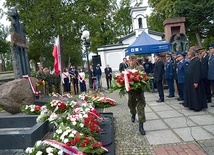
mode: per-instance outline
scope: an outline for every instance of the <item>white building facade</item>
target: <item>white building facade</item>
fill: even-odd
[[[105,45],[97,47],[98,55],[100,55],[101,61],[101,68],[103,72],[107,64],[111,67],[113,71],[119,71],[119,65],[122,61],[125,56],[125,49],[134,42],[137,38],[143,31],[150,35],[153,38],[157,40],[162,40],[163,33],[156,32],[154,31],[148,30],[146,16],[147,9],[148,7],[146,6],[142,6],[144,7],[136,7],[132,8],[130,14],[132,18],[132,24],[134,32],[128,35],[121,38],[120,37],[120,42],[119,44],[109,45]]]

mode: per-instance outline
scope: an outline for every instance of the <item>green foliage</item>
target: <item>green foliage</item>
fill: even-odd
[[[9,28],[5,27],[1,24],[0,25],[0,53],[5,53],[10,51],[10,44],[6,39],[8,35],[9,30],[7,29]]]
[[[180,0],[175,2],[175,13],[179,16],[184,16],[186,19],[186,25],[188,29],[186,30],[189,31],[193,32],[196,34],[198,33],[200,38],[197,38],[197,39],[199,46],[203,38],[205,38],[209,37],[210,32],[213,32],[214,28],[213,24],[214,16],[213,8],[214,2],[213,0],[205,0],[201,1],[191,0]]]
[[[199,1],[195,0],[173,0],[175,1],[167,0],[149,0],[149,6],[153,8],[153,12],[151,15],[148,19],[148,25],[150,29],[158,31],[163,31],[163,21],[168,18],[181,17],[185,17],[186,19],[186,30],[190,41],[190,45],[196,45],[196,44],[200,45],[202,41],[206,38],[205,40],[211,40],[207,38],[209,38],[212,33],[213,35],[214,29],[213,22],[214,18],[214,14],[213,10],[214,2],[213,0],[203,0]],[[207,46],[207,43],[204,42],[204,45]]]
[[[57,35],[61,35],[62,40],[61,46],[63,51],[64,57],[64,62],[66,67],[68,63],[68,59],[70,55],[70,62],[72,62],[72,65],[82,65],[82,59],[84,51],[82,44],[81,35],[83,30],[85,29],[89,30],[90,34],[90,39],[91,43],[89,51],[95,53],[98,46],[115,43],[117,42],[117,28],[113,19],[117,12],[117,5],[116,0],[107,0],[103,1],[99,0],[95,1],[96,0],[62,0],[42,0],[38,1],[34,0],[30,1],[16,0],[7,0],[6,4],[8,8],[16,5],[19,12],[20,18],[25,26],[26,27],[27,35],[30,41],[29,54],[29,59],[33,59],[37,62],[40,56],[47,58],[47,66],[53,65],[53,59],[51,55],[53,49],[54,39]],[[127,28],[123,26],[124,30]]]
[[[120,3],[120,7],[114,17],[115,24],[116,28],[115,29],[117,30],[118,36],[123,35],[127,35],[131,33],[132,31],[132,22],[130,14],[131,8],[130,9],[131,1],[129,0],[121,0]]]

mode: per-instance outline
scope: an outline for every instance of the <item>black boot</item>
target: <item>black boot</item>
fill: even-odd
[[[135,115],[132,115],[131,120],[133,122],[135,122]]]
[[[141,135],[145,135],[146,134],[143,126],[143,123],[139,123],[139,130],[141,134]]]

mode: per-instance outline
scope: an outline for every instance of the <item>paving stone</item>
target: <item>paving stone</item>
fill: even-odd
[[[159,112],[158,110],[157,114],[161,116],[159,117],[166,118],[170,118],[177,117],[181,117],[182,115],[175,110],[170,110],[172,111],[161,111]]]
[[[160,120],[150,120],[146,122],[145,125],[145,130],[148,131],[160,130],[164,129],[168,129],[168,127]]]
[[[184,128],[174,129],[175,132],[185,141],[203,140],[209,139],[213,139],[214,137],[214,136],[204,130],[200,127],[193,127],[189,128]]]
[[[190,116],[189,119],[190,119],[194,122],[200,125],[214,125],[214,121],[213,116],[209,115],[199,115],[195,116]]]
[[[153,112],[150,112],[146,113],[146,118],[149,122],[149,120],[159,119],[159,117]]]
[[[163,130],[159,131],[151,131],[147,132],[146,138],[148,139],[149,143],[153,145],[164,144],[176,143],[181,142],[172,131],[168,130]]]
[[[172,110],[174,109],[167,105],[159,105],[157,106],[153,106],[152,109],[157,112],[158,111],[167,111]]]
[[[196,126],[196,124],[192,122],[192,121],[187,118],[183,117],[178,117],[174,118],[168,118],[163,120],[172,128],[178,128],[192,126]]]
[[[151,108],[147,106],[145,108],[145,112],[152,112]]]
[[[208,112],[206,111],[201,111],[197,112],[190,110],[189,109],[182,106],[184,108],[178,109],[177,108],[178,112],[179,112],[184,116],[195,116],[204,115]]]

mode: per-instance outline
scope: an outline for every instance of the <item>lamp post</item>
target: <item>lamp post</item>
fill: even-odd
[[[92,80],[90,78],[91,78],[90,75],[90,67],[88,55],[89,53],[88,49],[90,46],[90,42],[89,38],[90,34],[89,31],[85,30],[82,32],[81,40],[82,38],[83,42],[83,43],[85,47],[87,62],[87,66],[89,78],[89,88],[92,86]]]

